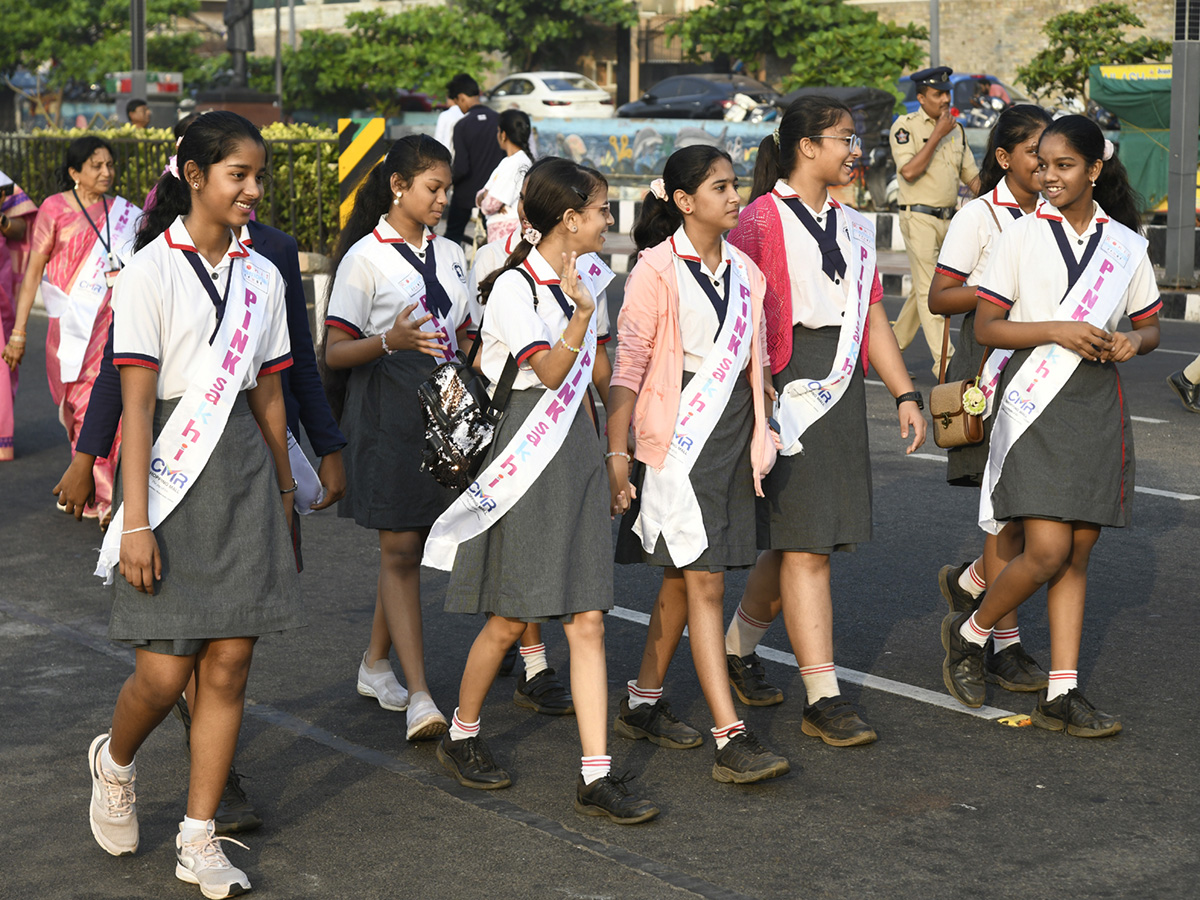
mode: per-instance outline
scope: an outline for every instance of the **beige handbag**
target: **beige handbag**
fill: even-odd
[[[929,404],[935,445],[942,448],[952,448],[981,443],[984,437],[983,414],[973,414],[964,409],[964,396],[970,390],[982,397],[977,385],[987,357],[986,353],[975,378],[945,383],[946,362],[949,340],[950,317],[945,318],[939,382],[931,391]]]

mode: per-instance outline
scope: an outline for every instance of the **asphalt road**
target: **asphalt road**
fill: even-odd
[[[944,898],[1177,898],[1198,896],[1197,702],[1200,680],[1192,663],[1200,576],[1200,417],[1184,412],[1163,381],[1200,349],[1200,324],[1165,323],[1163,349],[1122,367],[1135,422],[1138,485],[1168,494],[1137,493],[1133,527],[1105,532],[1094,554],[1080,675],[1087,696],[1124,719],[1125,731],[1113,740],[1084,741],[963,713],[941,687],[938,627],[945,608],[935,581],[939,566],[971,558],[980,547],[973,492],[946,486],[937,448],[905,458],[891,400],[880,385],[867,387],[875,490],[875,540],[834,563],[836,662],[866,684],[842,682],[881,738],[866,748],[833,749],[801,734],[802,682],[788,663],[768,661],[767,672],[788,694],[781,707],[743,710],[762,740],[791,759],[792,775],[758,786],[717,785],[710,777],[712,746],[676,752],[612,737],[614,769],[636,773],[636,786],[663,808],[658,821],[629,829],[574,814],[571,801],[579,751],[573,719],[543,718],[511,704],[512,677],[496,683],[483,714],[483,732],[515,784],[503,792],[468,792],[443,774],[430,743],[406,744],[403,717],[356,695],[353,684],[374,604],[378,554],[376,536],[328,512],[305,520],[307,628],[259,642],[237,762],[267,824],[229,852],[262,896],[282,898]],[[133,668],[131,653],[105,639],[109,598],[91,573],[100,532],[54,511],[51,489],[69,458],[43,376],[44,319],[34,318],[17,411],[17,460],[0,467],[0,898],[185,898],[199,895],[173,876],[172,841],[186,798],[186,762],[179,725],[169,717],[138,754],[142,846],[135,858],[113,859],[96,846],[87,827],[89,741],[107,726],[118,688]],[[616,609],[607,621],[611,710],[637,666],[658,577],[644,566],[616,569]],[[443,711],[452,711],[462,666],[480,620],[440,612],[445,575],[427,570],[423,581],[428,677]],[[711,725],[684,641],[668,679],[667,695],[677,713],[702,730]],[[1048,663],[1044,594],[1021,610],[1026,648]],[[991,688],[987,703],[1001,710],[1027,714],[1033,698]],[[560,627],[546,627],[551,664],[565,672],[568,656]],[[914,348],[907,355],[926,396],[931,383],[926,356]],[[780,660],[791,650],[778,624],[764,640]],[[744,574],[728,577],[726,617],[739,600]]]

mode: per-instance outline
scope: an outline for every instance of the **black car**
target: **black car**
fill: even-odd
[[[671,77],[657,83],[638,100],[621,105],[616,114],[621,117],[643,117],[721,119],[732,105],[734,95],[740,93],[747,94],[760,104],[771,105],[777,101],[779,94],[767,85],[743,75],[696,74]]]

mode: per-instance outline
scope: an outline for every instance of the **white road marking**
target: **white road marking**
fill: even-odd
[[[909,458],[918,459],[923,459],[941,462],[946,462],[947,458],[945,455],[930,453],[915,452],[907,455]]]
[[[1169,349],[1162,348],[1160,347],[1151,352],[1189,356],[1194,358],[1197,354],[1193,351],[1189,351]]]
[[[950,696],[916,686],[837,666],[836,673],[840,680],[975,717],[992,720],[1014,715],[1011,711],[989,706],[971,709],[960,704]],[[798,669],[798,664],[793,654],[759,645],[758,652],[759,657]],[[614,606],[609,613],[618,618],[648,626],[650,616],[641,612],[618,606]]]

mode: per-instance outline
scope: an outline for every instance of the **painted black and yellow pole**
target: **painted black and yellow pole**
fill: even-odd
[[[347,118],[338,120],[339,152],[339,180],[340,222],[344,226],[348,220],[353,204],[356,191],[368,174],[385,156],[390,142],[385,139],[385,120],[381,118]]]

